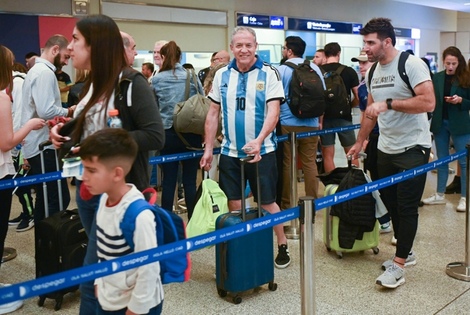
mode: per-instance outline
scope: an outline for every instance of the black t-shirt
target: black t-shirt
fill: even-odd
[[[341,76],[345,85],[348,95],[351,95],[351,92],[352,88],[357,87],[359,84],[359,79],[357,74],[355,70],[349,66],[345,66],[345,69],[342,71]],[[328,63],[330,64],[325,64],[320,67],[326,72],[330,71],[334,71],[338,69],[341,64],[339,63]],[[352,100],[352,95],[351,98]]]

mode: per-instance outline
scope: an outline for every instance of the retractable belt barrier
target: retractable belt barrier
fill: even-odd
[[[0,289],[0,304],[41,295],[98,278],[168,258],[178,253],[194,251],[204,247],[226,241],[289,221],[299,217],[299,207],[294,207],[276,214],[252,220],[195,237],[165,245],[152,249],[132,254],[109,261],[86,266],[8,286]],[[444,164],[447,164],[467,154],[467,150],[463,150],[447,157],[404,172],[325,197],[316,199],[314,209],[317,211],[321,209],[397,183],[422,174]]]
[[[25,186],[61,179],[61,172],[57,171],[38,175],[32,175],[25,177],[6,180],[0,180],[0,190],[5,189],[10,189],[19,186]],[[149,159],[149,164],[158,164],[178,161],[202,157],[203,153],[203,149],[193,151],[161,156],[156,156]],[[323,130],[319,130],[308,132],[298,133],[296,138],[304,138],[319,135],[344,131],[358,129],[360,128],[360,124],[353,125],[342,127]],[[287,141],[288,135],[278,136],[278,142]],[[215,148],[213,151],[214,154],[220,154],[220,148]]]

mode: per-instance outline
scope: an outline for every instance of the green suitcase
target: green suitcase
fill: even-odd
[[[372,249],[374,254],[378,254],[379,252],[378,246],[379,240],[379,233],[380,227],[377,220],[373,231],[363,233],[363,240],[356,240],[354,243],[353,248],[349,249],[342,248],[339,246],[338,233],[340,219],[339,217],[330,215],[330,206],[324,209],[323,218],[323,240],[328,251],[335,250],[339,258],[342,258],[343,253],[357,252]],[[334,194],[339,186],[335,184],[330,184],[325,187],[325,196]]]

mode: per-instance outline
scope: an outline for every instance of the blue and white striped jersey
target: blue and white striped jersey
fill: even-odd
[[[277,70],[269,64],[264,63],[258,56],[256,62],[249,71],[243,73],[238,71],[235,59],[230,64],[218,70],[214,78],[212,88],[208,96],[214,103],[221,105],[222,127],[222,133],[224,136],[221,149],[221,154],[239,158],[247,156],[241,149],[246,143],[256,138],[262,129],[267,113],[267,103],[274,100],[284,101],[284,92],[281,79]],[[264,141],[261,147],[260,154],[263,155],[272,152],[276,149],[277,139],[274,130]]]

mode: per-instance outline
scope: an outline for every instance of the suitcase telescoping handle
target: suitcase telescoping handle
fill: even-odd
[[[240,158],[241,166],[241,207],[242,219],[245,223],[246,219],[246,208],[245,191],[246,187],[245,170],[245,165],[246,163],[254,158],[253,156],[246,156],[248,157]],[[255,163],[256,172],[257,192],[258,217],[262,216],[261,204],[260,185],[259,172],[258,163]]]
[[[47,140],[39,144],[40,155],[41,165],[41,170],[44,175],[46,172],[45,168],[44,153],[45,148],[53,144],[51,140]],[[47,183],[43,182],[44,205],[45,209],[45,218],[49,217],[49,208],[47,192]],[[58,188],[59,206],[60,211],[63,211],[63,195],[60,177],[57,181]],[[59,171],[59,164],[58,160],[57,151],[54,149],[55,158],[56,170]]]

